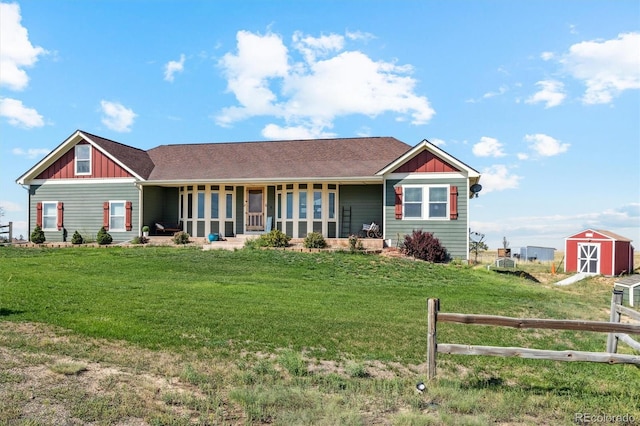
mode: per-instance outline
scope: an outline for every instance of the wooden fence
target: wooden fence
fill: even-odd
[[[7,239],[9,243],[11,243],[13,239],[13,223],[9,221],[8,225],[0,225],[0,237],[1,237],[6,234],[9,236],[5,239]]]
[[[427,366],[427,375],[429,380],[436,378],[436,354],[477,355],[526,358],[559,361],[572,361],[595,362],[614,364],[634,364],[640,366],[640,356],[621,354],[616,353],[618,341],[624,342],[636,350],[640,350],[640,343],[630,338],[628,334],[640,334],[640,324],[627,324],[619,323],[623,314],[640,321],[640,313],[631,309],[621,306],[622,300],[622,292],[614,289],[611,305],[612,310],[610,322],[522,318],[515,318],[500,316],[453,313],[439,313],[440,303],[439,299],[428,299]],[[500,326],[507,327],[583,331],[601,332],[609,333],[607,344],[607,353],[574,351],[570,350],[562,351],[544,350],[514,347],[500,347],[437,343],[437,322]]]

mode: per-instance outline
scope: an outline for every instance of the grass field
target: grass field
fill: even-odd
[[[597,277],[566,287],[554,287],[547,277],[540,283],[479,268],[456,265],[435,265],[398,258],[346,253],[301,253],[269,250],[203,251],[192,248],[155,247],[32,249],[0,248],[0,424],[32,425],[67,424],[125,425],[248,424],[390,424],[394,425],[469,424],[575,424],[576,413],[640,418],[640,369],[635,367],[483,357],[439,356],[438,379],[419,395],[414,384],[425,379],[426,327],[426,298],[440,297],[442,311],[529,317],[608,320],[612,280]],[[438,337],[440,342],[593,351],[604,351],[606,334],[509,329],[441,324]],[[621,352],[634,353],[622,345]]]

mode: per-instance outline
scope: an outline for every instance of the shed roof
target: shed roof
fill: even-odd
[[[581,239],[585,238],[579,235],[583,234],[587,232],[591,232],[599,234],[602,236],[615,241],[631,242],[632,240],[628,238],[624,237],[612,232],[605,230],[590,229],[586,229],[579,232],[566,237],[567,240],[574,239]]]

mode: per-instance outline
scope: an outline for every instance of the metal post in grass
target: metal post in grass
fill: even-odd
[[[429,381],[436,377],[436,361],[437,347],[436,334],[437,313],[439,309],[439,299],[430,298],[427,302],[428,316],[427,352],[427,377]]]
[[[622,305],[623,295],[623,291],[621,290],[614,289],[612,293],[611,303],[610,322],[615,323],[619,323],[622,315],[618,312],[617,305]],[[617,349],[618,339],[616,333],[609,333],[607,341],[607,347],[606,349],[608,353],[616,353]]]

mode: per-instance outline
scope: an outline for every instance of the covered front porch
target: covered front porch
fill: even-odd
[[[311,182],[255,182],[153,186],[143,186],[141,222],[153,228],[155,223],[174,223],[194,238],[205,238],[212,233],[228,239],[241,235],[256,235],[276,228],[294,239],[301,239],[311,232],[317,232],[329,239],[345,238],[360,231],[363,223],[370,223],[374,221],[382,226],[383,211],[382,194],[382,185],[378,183]]]

